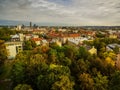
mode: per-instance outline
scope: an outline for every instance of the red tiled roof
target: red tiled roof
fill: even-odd
[[[41,38],[33,38],[30,40],[37,41],[41,41],[43,39]]]
[[[81,35],[79,34],[68,34],[68,37],[79,37]]]
[[[77,33],[71,34],[67,34],[55,33],[49,33],[48,36],[53,37],[79,37],[81,35],[79,34],[75,34]]]

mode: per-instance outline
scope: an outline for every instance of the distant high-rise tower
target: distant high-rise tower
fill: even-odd
[[[30,29],[32,26],[32,22],[30,22]]]

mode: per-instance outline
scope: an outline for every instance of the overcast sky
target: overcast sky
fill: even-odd
[[[0,0],[0,20],[5,20],[30,21],[38,23],[57,23],[69,25],[120,25],[120,0]]]

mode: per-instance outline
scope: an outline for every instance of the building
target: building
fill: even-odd
[[[37,46],[38,45],[41,45],[42,38],[32,38],[31,40],[35,42]]]
[[[27,41],[31,39],[32,38],[32,34],[26,34],[25,37],[26,42]]]
[[[32,28],[32,22],[30,22],[30,28]]]
[[[8,55],[8,59],[12,59],[15,58],[18,53],[23,51],[23,42],[5,42],[6,48]]]
[[[117,35],[115,34],[111,34],[110,33],[109,38],[116,39],[117,37]]]
[[[106,47],[107,52],[108,51],[113,51],[117,46],[119,49],[120,52],[120,45],[115,43],[113,44],[108,44]]]
[[[97,54],[97,49],[93,46],[92,48],[88,50],[89,53],[93,55],[93,54]]]
[[[17,30],[21,30],[22,29],[22,25],[18,25],[16,29]]]
[[[55,43],[60,47],[62,46],[62,42],[58,40],[57,39]]]
[[[20,41],[24,41],[25,36],[23,35],[25,34],[19,33],[19,35]]]
[[[39,35],[34,35],[33,33],[32,38],[39,38]]]
[[[42,40],[41,45],[49,45],[49,42],[47,40],[43,39]]]
[[[13,35],[11,38],[11,41],[20,41],[20,38],[18,34],[15,34],[17,35]]]
[[[37,30],[33,30],[32,33],[35,34],[45,34],[45,30],[39,30],[41,29]]]

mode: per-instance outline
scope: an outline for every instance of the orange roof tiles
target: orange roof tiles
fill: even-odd
[[[43,39],[41,38],[33,38],[30,40],[37,41],[41,41]]]
[[[68,37],[79,37],[81,35],[79,34],[68,34]]]

